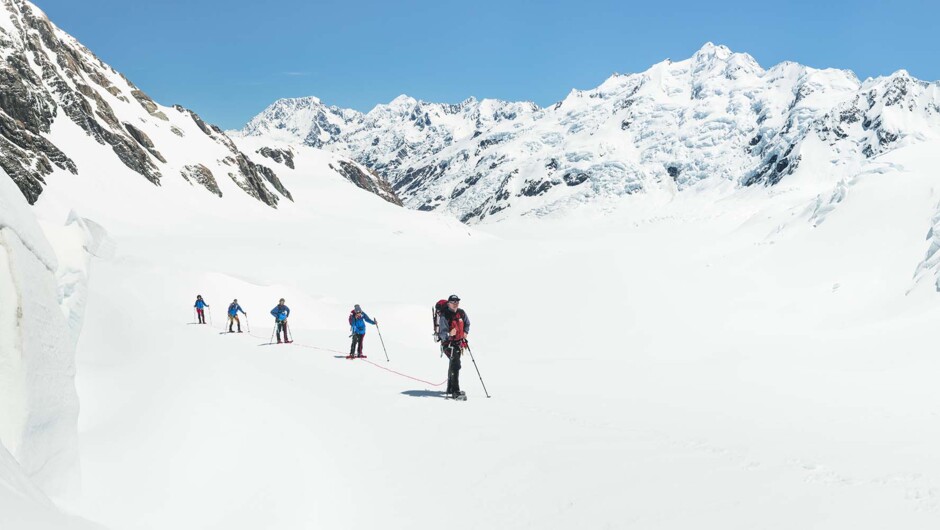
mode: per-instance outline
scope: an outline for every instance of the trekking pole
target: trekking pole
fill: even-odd
[[[432,320],[434,332],[432,334],[436,342],[439,342],[438,335],[439,325],[436,311],[436,307],[432,306]],[[441,352],[439,357],[442,358],[443,356],[443,346],[441,346]]]
[[[287,342],[291,343],[293,342],[293,338],[292,333],[289,328],[287,321],[285,320],[284,322],[285,334]]]
[[[481,382],[481,386],[482,385],[487,398],[491,397],[487,391],[481,375],[471,351],[468,343],[465,342],[467,350],[470,355]]]
[[[210,306],[208,313],[209,311],[209,315],[210,325],[211,327],[215,327],[214,326],[212,319],[212,315],[211,308]]]
[[[250,324],[247,315],[248,314],[244,314],[246,321],[246,325],[247,331],[250,335]]]
[[[194,323],[198,324],[198,314],[196,309],[194,306]]]
[[[277,331],[277,323],[275,323],[272,332],[271,337],[269,340],[269,344],[273,344],[274,338],[274,336]]]
[[[378,323],[376,323],[376,327],[380,338],[381,343],[383,347],[383,350],[387,359],[387,362],[390,362],[388,357],[386,348],[384,344],[384,340],[381,333]]]

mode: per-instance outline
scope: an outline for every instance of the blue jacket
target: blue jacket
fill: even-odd
[[[194,306],[198,309],[203,309],[209,304],[207,304],[201,299],[197,299]]]
[[[290,313],[290,309],[286,305],[280,304],[271,310],[271,315],[275,317],[278,322],[283,321],[287,319]]]
[[[233,317],[236,316],[239,311],[243,314],[245,314],[245,313],[238,303],[233,303],[229,305],[228,310],[228,314]]]
[[[363,311],[358,319],[355,315],[354,311],[350,313],[349,320],[351,327],[351,333],[359,335],[364,335],[366,331],[365,322],[375,325],[375,322]]]

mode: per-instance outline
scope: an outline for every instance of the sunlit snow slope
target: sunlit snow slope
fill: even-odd
[[[200,205],[183,192],[158,203],[136,189],[120,189],[127,213],[66,187],[49,189],[36,206],[43,218],[60,216],[64,202],[81,203],[83,215],[106,226],[117,247],[114,259],[94,261],[86,324],[77,349],[84,496],[68,507],[111,528],[487,528],[703,528],[934,528],[938,522],[937,392],[933,377],[940,365],[931,347],[936,295],[929,267],[914,275],[932,247],[925,237],[939,204],[933,152],[912,147],[872,163],[850,182],[824,177],[808,162],[783,186],[728,195],[720,186],[689,193],[627,197],[604,213],[581,212],[562,218],[500,223],[487,233],[432,214],[403,210],[358,189],[328,170],[285,172],[296,203],[273,210],[249,199]],[[463,404],[441,398],[446,366],[430,337],[429,305],[452,292],[460,295],[473,323],[469,342],[492,399],[486,398],[469,357],[460,380],[470,399]],[[386,362],[375,327],[366,336],[367,362],[341,358],[348,345],[346,317],[354,302],[378,319],[391,362]],[[271,309],[282,296],[290,307],[294,345],[270,345]],[[221,334],[225,306],[236,297],[249,314],[251,334]],[[212,304],[212,326],[191,325],[196,293]],[[298,167],[323,168],[331,155],[311,150],[298,157]]]

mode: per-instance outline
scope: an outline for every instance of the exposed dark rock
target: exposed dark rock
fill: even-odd
[[[563,180],[567,186],[576,186],[585,182],[589,179],[589,175],[585,173],[581,172],[570,172],[563,175]]]
[[[168,121],[167,116],[161,111],[159,109],[155,102],[151,99],[143,92],[139,90],[133,90],[131,94],[149,114],[159,119],[166,121]]]
[[[238,170],[238,173],[232,172],[228,173],[229,177],[244,191],[250,195],[270,206],[276,208],[278,197],[269,190],[264,183],[264,176],[260,174],[255,164],[249,160],[242,154],[235,156],[229,156],[222,160],[227,165],[232,166]]]
[[[676,179],[677,179],[681,172],[680,168],[676,166],[670,166],[666,168],[667,170],[668,175],[675,180]]]
[[[448,166],[447,162],[444,161],[438,164],[426,166],[416,169],[409,168],[405,173],[405,176],[392,188],[397,192],[404,190],[406,192],[417,188],[426,180],[432,179],[445,172]]]
[[[293,199],[291,194],[281,182],[274,171],[267,167],[259,164],[255,164],[255,169],[282,195],[292,201]]]
[[[469,186],[473,186],[474,185],[482,179],[483,175],[482,173],[477,173],[467,178],[462,181]]]
[[[852,108],[841,112],[839,116],[840,122],[849,124],[859,122],[862,118],[863,114],[861,110],[853,106]]]
[[[372,173],[365,173],[358,165],[342,160],[338,162],[338,168],[330,164],[330,168],[360,188],[375,194],[387,201],[393,204],[401,206],[402,202],[394,190],[380,177]]]
[[[163,163],[167,162],[165,158],[157,151],[153,143],[145,133],[132,125],[128,123],[124,123],[124,126],[131,136],[152,155]]]
[[[899,136],[896,134],[886,131],[880,128],[877,133],[879,144],[883,147],[898,140]]]
[[[201,164],[186,165],[181,172],[184,179],[188,182],[194,182],[203,186],[216,195],[222,198],[222,194],[212,173],[208,168]]]
[[[763,183],[768,186],[777,184],[785,176],[792,174],[797,167],[800,159],[798,156],[791,156],[796,145],[791,143],[782,154],[775,153],[769,156],[762,165],[742,181],[743,185],[748,186],[759,183]]]
[[[550,190],[551,188],[560,183],[560,181],[530,181],[526,180],[526,186],[520,191],[519,195],[531,197],[543,194]]]
[[[294,170],[295,167],[293,159],[293,152],[288,149],[275,149],[267,147],[263,147],[257,151],[257,153],[278,163],[281,163]]]
[[[194,112],[187,110],[193,120],[202,131],[207,135],[211,137],[213,136],[213,132],[205,122]]]

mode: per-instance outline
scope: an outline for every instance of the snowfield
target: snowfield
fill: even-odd
[[[850,72],[783,63],[764,70],[750,56],[708,43],[689,60],[661,62],[642,74],[615,75],[594,90],[574,91],[556,106],[469,99],[459,105],[429,104],[403,96],[366,114],[325,106],[315,98],[279,101],[231,138],[182,107],[161,107],[23,0],[0,5],[0,73],[17,85],[0,87],[0,335],[0,530],[479,529],[936,529],[940,524],[940,359],[933,347],[940,306],[940,84],[919,81],[902,72],[861,82]],[[472,323],[460,381],[468,402],[443,399],[447,363],[432,338],[431,305],[457,293]],[[366,359],[348,360],[348,314],[355,303],[379,321],[365,336]],[[289,307],[293,344],[273,345],[271,308],[283,297]],[[235,297],[248,314],[241,334],[225,333],[225,308]],[[208,325],[194,324],[197,293],[211,305]]]
[[[105,227],[114,246],[113,258],[93,260],[84,328],[77,347],[83,494],[61,505],[109,528],[435,528],[445,524],[458,528],[934,528],[940,520],[936,373],[940,365],[932,349],[936,272],[925,268],[938,201],[934,151],[923,145],[895,151],[848,180],[826,174],[809,159],[781,186],[732,191],[726,183],[680,193],[634,196],[545,218],[524,218],[470,228],[438,215],[397,208],[323,168],[333,154],[299,147],[297,171],[283,173],[296,201],[275,211],[253,200],[220,200],[182,188],[154,191],[102,173],[79,185],[60,182],[46,190],[35,210],[45,224],[68,215],[63,204],[80,204],[80,215]],[[471,348],[492,398],[486,399],[471,360],[466,356],[460,382],[470,399],[463,404],[441,398],[446,366],[431,338],[430,305],[455,292],[472,319]],[[349,346],[346,316],[356,302],[379,321],[391,361],[386,363],[375,327],[366,336],[367,361],[342,359]],[[270,346],[272,306],[286,297],[295,344]],[[235,297],[248,313],[251,333],[222,334],[225,307]],[[210,302],[212,325],[192,325],[195,294]],[[112,197],[135,212],[122,212]]]

